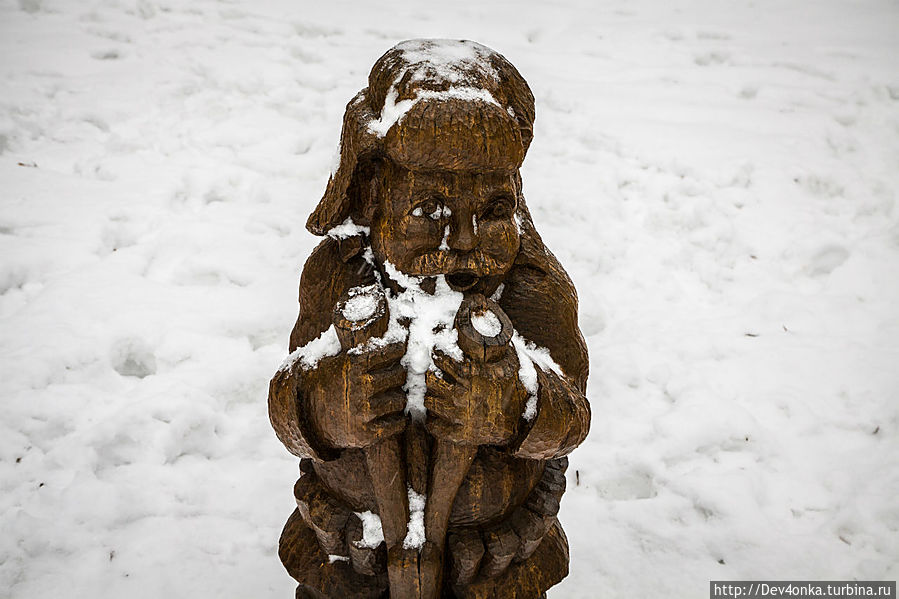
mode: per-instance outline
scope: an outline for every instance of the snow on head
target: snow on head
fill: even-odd
[[[440,100],[457,99],[500,105],[488,90],[469,84],[472,72],[485,74],[497,81],[499,76],[489,60],[494,51],[478,43],[465,40],[420,39],[402,42],[395,47],[399,51],[405,66],[394,81],[386,95],[378,117],[369,122],[368,129],[380,137],[384,137],[393,125],[399,122],[410,109],[420,101],[428,99]],[[402,79],[415,82],[427,82],[443,89],[419,89],[413,98],[397,101],[398,95],[397,86]]]
[[[401,51],[403,60],[410,65],[408,71],[412,73],[413,80],[440,80],[455,83],[462,81],[469,72],[476,70],[489,73],[495,80],[498,76],[490,63],[490,56],[495,53],[489,48],[479,43],[467,40],[439,39],[414,39],[399,43],[395,48]]]
[[[418,98],[404,100],[397,103],[397,92],[395,88],[391,88],[385,97],[385,101],[380,113],[379,119],[370,121],[368,127],[371,132],[376,134],[380,137],[384,137],[392,126],[400,120],[412,107],[418,100]]]

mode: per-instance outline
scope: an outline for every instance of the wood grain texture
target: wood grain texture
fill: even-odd
[[[577,323],[577,295],[567,274],[539,237],[525,203],[519,170],[533,135],[534,99],[524,79],[502,55],[472,42],[417,41],[401,43],[375,62],[367,87],[348,103],[341,137],[340,162],[306,227],[319,236],[351,218],[359,233],[326,238],[308,258],[299,283],[299,315],[290,337],[291,352],[311,342],[333,325],[341,347],[309,367],[297,362],[279,370],[269,388],[269,415],[277,436],[291,453],[303,458],[295,495],[298,506],[282,532],[278,555],[298,585],[297,597],[436,599],[441,597],[537,599],[568,574],[568,545],[557,518],[565,488],[566,455],[582,442],[590,427],[590,407],[585,397],[588,357]],[[453,323],[462,357],[461,361],[435,350],[431,355],[434,367],[425,374],[427,418],[416,420],[405,414],[406,341],[359,347],[389,329],[389,300],[405,289],[388,275],[388,266],[418,278],[422,292],[436,294],[440,277],[464,299]],[[529,420],[522,417],[529,394],[519,377],[520,356],[511,342],[513,333],[549,351],[560,369],[537,368],[536,415]],[[406,545],[410,519],[409,489],[425,496],[423,546]],[[376,548],[365,545],[358,514],[367,510],[380,516],[385,541]],[[402,118],[379,134],[376,125],[386,98],[412,103]],[[356,322],[346,302],[362,293],[371,293],[376,309]],[[500,324],[500,332],[481,333],[473,322],[491,313]],[[407,328],[414,314],[396,321]]]

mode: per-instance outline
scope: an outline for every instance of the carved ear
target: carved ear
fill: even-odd
[[[360,211],[360,224],[367,226],[371,226],[372,222],[374,221],[380,207],[381,197],[381,188],[382,182],[380,176],[375,176],[370,179],[369,184],[369,191],[367,200],[363,205]]]
[[[325,235],[330,229],[343,223],[354,211],[350,189],[359,178],[357,173],[360,163],[365,161],[365,157],[376,155],[383,141],[367,127],[374,117],[369,107],[367,87],[358,93],[347,105],[341,136],[339,165],[329,179],[326,190],[319,204],[309,217],[305,226],[314,235]]]
[[[382,173],[385,160],[376,154],[369,154],[359,158],[351,181],[346,193],[346,201],[349,207],[349,215],[357,225],[370,227],[380,207],[382,191]]]

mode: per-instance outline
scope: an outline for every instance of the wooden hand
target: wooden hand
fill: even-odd
[[[435,438],[471,445],[507,445],[515,436],[528,394],[518,378],[519,364],[515,350],[509,344],[503,357],[491,363],[466,357],[460,362],[441,352],[434,352],[433,359],[440,372],[428,371],[426,376],[427,388],[425,403],[428,413],[427,428]]]
[[[302,378],[301,396],[316,432],[324,442],[334,448],[363,448],[402,432],[406,423],[404,411],[406,398],[401,388],[406,380],[406,371],[399,363],[405,352],[405,343],[395,343],[372,351],[357,354],[344,351],[335,356],[323,358],[315,369],[308,372]]]

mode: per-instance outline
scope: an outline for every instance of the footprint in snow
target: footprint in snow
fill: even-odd
[[[846,248],[838,245],[827,245],[818,250],[811,258],[805,268],[805,271],[811,276],[823,276],[828,275],[848,260],[850,253]]]
[[[122,58],[122,54],[119,50],[113,49],[108,49],[106,50],[98,51],[91,54],[91,57],[97,60],[116,60]]]
[[[727,33],[710,31],[699,31],[696,35],[697,39],[704,40],[717,40],[721,41],[726,40],[730,40],[731,36]]]
[[[142,378],[155,374],[157,370],[156,360],[152,349],[147,342],[139,338],[124,338],[115,342],[110,349],[110,361],[115,371],[124,376]]]
[[[658,493],[651,477],[646,472],[624,472],[617,476],[598,481],[596,485],[600,496],[606,499],[615,500],[623,500],[644,499],[655,497]]]
[[[813,174],[794,178],[794,183],[797,183],[807,191],[817,196],[833,198],[844,195],[844,188],[833,180],[823,176]]]
[[[730,55],[725,52],[709,52],[694,56],[694,64],[701,66],[708,66],[725,64],[730,62]]]
[[[748,85],[743,87],[742,87],[738,95],[740,98],[747,99],[755,99],[759,91],[757,86]]]

